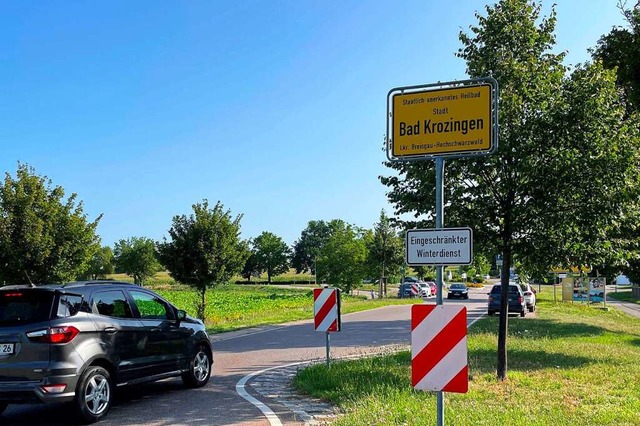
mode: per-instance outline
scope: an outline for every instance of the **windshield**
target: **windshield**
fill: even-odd
[[[449,287],[452,289],[464,289],[467,287],[463,284],[453,284]]]

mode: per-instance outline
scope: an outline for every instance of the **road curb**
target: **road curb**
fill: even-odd
[[[317,398],[302,394],[295,390],[291,384],[294,377],[299,371],[312,365],[324,363],[326,359],[316,359],[300,362],[274,367],[251,374],[249,379],[243,381],[262,397],[271,399],[285,407],[293,413],[295,419],[303,422],[305,426],[315,426],[332,424],[340,414],[338,409],[332,405]],[[333,361],[356,359],[396,353],[403,350],[410,350],[410,345],[388,345],[389,346],[370,348],[374,350],[352,355],[336,358]]]

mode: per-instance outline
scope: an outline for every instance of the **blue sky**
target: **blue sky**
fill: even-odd
[[[377,176],[390,173],[382,164],[387,92],[393,87],[465,79],[465,63],[453,55],[460,46],[457,33],[476,23],[473,12],[484,9],[483,1],[179,1],[49,1],[27,2],[1,0],[0,15],[0,171],[15,174],[18,161],[26,163],[83,201],[88,220],[104,214],[97,230],[105,246],[136,235],[162,240],[176,214],[190,214],[192,204],[206,198],[213,204],[219,199],[234,215],[243,213],[242,232],[247,239],[269,230],[292,244],[310,220],[339,218],[362,227],[372,227],[383,208],[393,213]],[[557,50],[568,50],[567,65],[590,59],[587,50],[614,25],[624,24],[613,0],[558,0]]]

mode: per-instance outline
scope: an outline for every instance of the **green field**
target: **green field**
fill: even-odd
[[[294,269],[290,269],[287,273],[273,277],[272,278],[272,283],[276,284],[280,282],[314,283],[314,276],[304,273],[296,274]],[[151,287],[166,285],[173,285],[177,282],[165,271],[157,272],[153,277],[148,279],[144,284]],[[132,282],[134,280],[129,276],[120,272],[120,274],[112,274],[108,275],[109,279]],[[257,277],[252,278],[252,281],[267,281],[267,274],[265,273]],[[240,276],[234,276],[231,280],[231,282],[246,280]]]
[[[468,342],[470,375],[469,392],[465,394],[445,394],[445,424],[461,425],[640,425],[640,321],[615,310],[606,311],[585,305],[554,303],[549,292],[540,294],[538,318],[510,318],[508,346],[509,362],[508,380],[500,383],[495,377],[498,318],[485,318],[470,328]],[[427,425],[436,423],[436,394],[412,390],[410,383],[410,352],[404,352],[394,355],[356,361],[336,362],[328,369],[322,364],[301,371],[294,382],[299,390],[328,400],[339,407],[344,414],[334,425]]]
[[[262,325],[282,323],[313,318],[313,304],[312,289],[319,286],[308,283],[310,276],[292,273],[283,275],[283,279],[306,278],[297,286],[302,288],[290,288],[278,286],[276,281],[271,285],[227,284],[207,291],[206,324],[209,332],[221,332]],[[199,294],[191,287],[176,282],[165,272],[160,272],[145,282],[145,286],[155,291],[177,307],[186,311],[190,315],[195,316]],[[422,299],[396,299],[397,287],[390,286],[387,299],[366,300],[366,297],[342,295],[342,313],[355,312],[393,304],[404,304],[419,303]],[[132,278],[124,274],[111,274],[110,279],[132,282]]]
[[[313,318],[313,298],[311,289],[280,288],[275,286],[233,285],[226,285],[207,292],[206,324],[209,332],[218,332],[229,331],[248,327],[280,323]],[[419,303],[422,299],[399,299],[395,298],[368,300],[363,297],[354,297],[342,294],[342,314],[370,309],[392,304],[402,304]],[[191,315],[195,315],[197,302],[199,295],[193,290],[164,288],[153,288],[158,293],[179,308],[186,310]]]

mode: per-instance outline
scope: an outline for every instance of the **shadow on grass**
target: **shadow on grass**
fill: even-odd
[[[561,322],[539,319],[529,320],[517,318],[513,319],[509,317],[509,335],[514,335],[530,339],[560,339],[568,337],[583,337],[598,336],[610,331],[605,328],[584,323],[568,322]],[[488,321],[477,325],[470,329],[469,334],[480,333],[497,333],[499,321],[499,317],[494,321]]]
[[[509,371],[529,371],[553,368],[566,369],[585,367],[595,362],[590,358],[581,356],[556,353],[551,353],[543,351],[508,349],[507,357],[508,367]],[[472,374],[496,373],[497,355],[496,350],[475,350],[469,352],[469,362]]]

